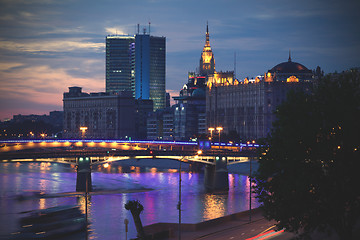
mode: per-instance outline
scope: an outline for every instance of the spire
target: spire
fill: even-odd
[[[209,32],[208,23],[207,21],[206,30],[206,41],[201,55],[200,62],[200,75],[204,76],[206,75],[213,74],[215,71],[215,61],[213,53],[211,49],[209,37]]]
[[[289,62],[293,61],[291,59],[291,52],[289,48],[289,55],[288,62]]]
[[[205,46],[210,46],[209,36],[208,23],[207,21],[206,34],[206,42]]]

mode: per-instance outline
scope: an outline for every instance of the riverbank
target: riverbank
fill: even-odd
[[[181,238],[189,240],[192,239],[202,239],[210,236],[216,234],[222,234],[220,233],[228,230],[237,229],[244,232],[243,235],[252,234],[252,236],[258,233],[254,231],[248,230],[248,228],[254,228],[254,225],[260,226],[259,229],[259,233],[264,230],[274,225],[274,222],[265,220],[261,213],[261,209],[257,208],[250,211],[249,210],[206,221],[193,224],[181,224]],[[150,239],[162,239],[167,240],[178,239],[179,235],[179,223],[156,223],[144,227],[146,234],[150,236]],[[251,222],[250,219],[250,214],[251,216]],[[247,231],[250,233],[246,233]]]

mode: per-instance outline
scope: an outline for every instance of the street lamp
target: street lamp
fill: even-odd
[[[82,126],[81,125],[80,130],[82,133],[82,139],[84,139],[86,130],[89,129],[85,126]]]
[[[211,135],[210,140],[212,140],[212,132],[216,129],[212,127],[211,127],[207,129],[209,130]]]
[[[183,156],[179,161],[179,199],[177,207],[179,212],[179,216],[178,231],[178,239],[181,240],[181,181],[182,183],[181,174],[181,163],[184,158]]]
[[[224,129],[221,127],[217,127],[216,129],[219,133],[219,150],[220,148],[220,137],[221,131]]]
[[[252,182],[252,160],[250,156],[250,162],[249,160],[250,165],[249,172],[249,222],[253,221],[252,220],[251,212],[252,206],[251,202],[252,198],[252,184],[251,186]]]

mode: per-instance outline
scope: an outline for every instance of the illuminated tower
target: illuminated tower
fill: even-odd
[[[205,76],[209,75],[214,74],[215,70],[215,62],[214,55],[211,48],[210,44],[209,35],[208,25],[207,23],[206,36],[206,42],[201,55],[200,62],[200,75]]]

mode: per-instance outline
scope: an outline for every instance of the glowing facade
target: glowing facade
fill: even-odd
[[[206,117],[207,127],[222,126],[224,129],[224,133],[237,132],[242,140],[253,140],[266,137],[272,127],[272,123],[275,119],[274,113],[278,105],[286,99],[287,93],[291,90],[299,90],[309,92],[312,90],[314,77],[311,70],[298,63],[292,62],[290,56],[288,62],[280,63],[266,73],[265,76],[259,76],[253,79],[246,78],[242,81],[232,78],[229,76],[209,78],[206,99]]]
[[[206,35],[206,40],[205,45],[202,52],[200,60],[200,75],[203,76],[207,76],[215,73],[215,60],[214,55],[211,48],[210,43],[208,26],[207,24]]]
[[[290,51],[289,53],[289,57],[287,62],[283,62],[275,66],[266,73],[265,74],[265,81],[267,82],[278,81],[295,82],[310,81],[314,78],[313,73],[313,72],[300,63],[294,62],[292,61]]]

